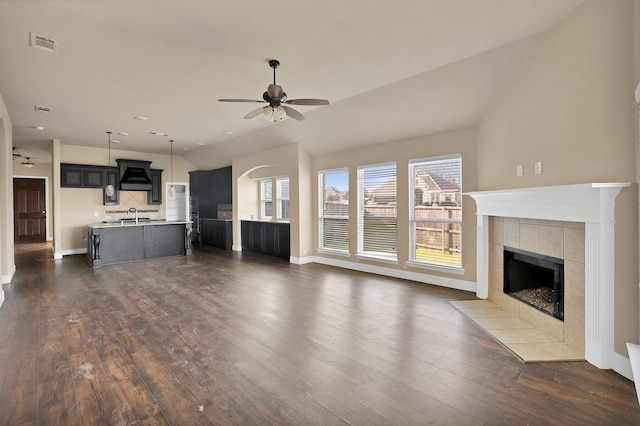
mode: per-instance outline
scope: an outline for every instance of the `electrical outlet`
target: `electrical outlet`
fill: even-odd
[[[542,162],[540,161],[536,162],[535,161],[534,173],[537,175],[542,174]]]
[[[522,164],[518,164],[516,168],[516,175],[520,177],[523,176],[523,166]]]

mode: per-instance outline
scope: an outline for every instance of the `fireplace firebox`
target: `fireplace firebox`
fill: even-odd
[[[556,258],[509,247],[504,247],[504,293],[556,318],[564,321],[564,260]]]

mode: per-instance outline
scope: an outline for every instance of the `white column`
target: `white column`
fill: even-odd
[[[477,260],[476,264],[477,272],[476,294],[478,298],[484,299],[488,298],[489,280],[489,221],[487,215],[477,214],[477,227],[476,250]]]
[[[587,223],[585,227],[585,359],[599,368],[606,369],[611,368],[610,364],[614,346],[614,223]]]

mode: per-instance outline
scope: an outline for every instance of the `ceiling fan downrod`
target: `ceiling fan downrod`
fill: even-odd
[[[278,60],[272,59],[270,60],[269,61],[269,65],[273,70],[273,83],[275,86],[276,82],[276,69],[279,67],[280,63]]]

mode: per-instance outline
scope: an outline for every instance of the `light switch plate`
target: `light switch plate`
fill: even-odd
[[[516,168],[516,175],[520,177],[521,176],[523,176],[523,166],[522,164],[518,164]]]

